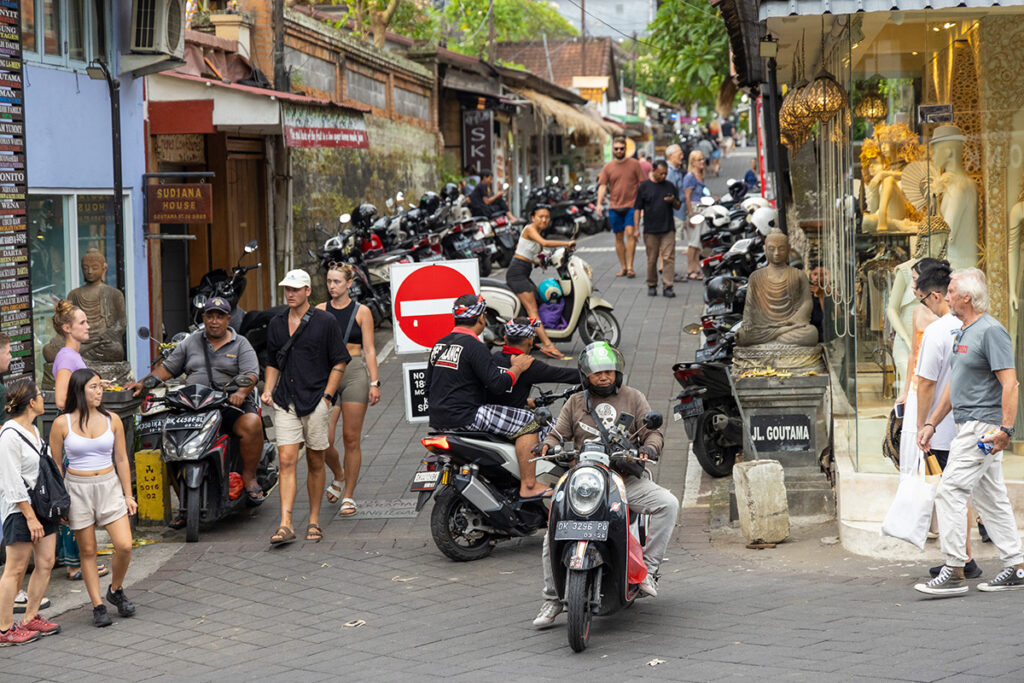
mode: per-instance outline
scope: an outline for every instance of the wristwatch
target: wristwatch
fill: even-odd
[[[326,398],[329,402],[333,402],[334,400],[334,395],[330,394],[326,393],[323,393],[323,398]]]
[[[1014,434],[1015,431],[1013,427],[1009,427],[1001,426],[999,428],[1000,430],[1008,435],[1008,437],[1012,438]]]
[[[380,388],[381,386],[381,380],[376,380],[378,381],[374,381],[370,382],[370,386],[373,387]]]

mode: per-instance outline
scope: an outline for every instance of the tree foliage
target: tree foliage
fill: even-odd
[[[637,83],[639,89],[675,103],[713,105],[723,80],[729,73],[729,43],[724,23],[719,15],[703,0],[664,0],[654,20],[648,27],[647,45],[638,46]],[[641,58],[640,47],[646,47],[646,53]]]
[[[540,0],[494,0],[494,25],[496,42],[536,40],[546,33],[548,39],[561,39],[577,35],[577,30],[552,5]],[[450,0],[444,11],[444,28],[448,49],[486,59],[490,37],[488,12],[491,0]]]
[[[348,7],[347,20],[351,21],[354,34],[363,37],[371,37],[375,47],[383,48],[385,44],[386,34],[398,10],[401,0],[352,0],[345,3]]]

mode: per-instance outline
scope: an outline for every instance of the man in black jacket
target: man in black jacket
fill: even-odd
[[[532,449],[538,442],[538,426],[529,410],[487,403],[488,394],[500,394],[509,391],[533,362],[533,357],[524,354],[513,358],[508,368],[499,367],[479,337],[486,325],[486,305],[482,297],[474,294],[458,297],[453,307],[455,328],[436,343],[430,353],[426,378],[428,390],[429,422],[432,429],[443,431],[477,431],[500,435],[515,441],[521,483],[520,494],[523,498],[541,497],[546,491],[536,480],[534,464],[530,462]]]
[[[489,394],[489,400],[494,403],[519,408],[535,408],[529,396],[533,387],[538,384],[578,384],[580,380],[578,369],[574,367],[560,367],[551,365],[535,359],[533,364],[521,374],[515,384],[505,392],[500,394]],[[540,324],[522,316],[509,321],[505,326],[505,345],[500,351],[493,354],[496,363],[503,368],[509,368],[513,358],[530,353],[534,345],[535,327]]]

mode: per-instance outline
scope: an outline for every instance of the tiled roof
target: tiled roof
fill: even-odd
[[[503,61],[523,65],[527,70],[564,88],[572,88],[574,76],[608,76],[610,80],[610,90],[615,94],[611,99],[618,99],[617,77],[611,38],[586,38],[585,61],[583,47],[579,39],[560,41],[547,41],[547,49],[542,41],[516,42],[504,42],[496,45],[496,57]]]

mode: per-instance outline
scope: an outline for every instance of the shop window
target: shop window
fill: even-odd
[[[79,69],[94,59],[100,58],[110,63],[108,34],[109,12],[106,0],[37,0],[22,3],[22,48],[26,61]]]
[[[394,90],[395,106],[395,110],[398,114],[422,120],[429,120],[430,116],[429,99],[428,97],[419,93],[402,88],[396,87]]]
[[[73,275],[68,257],[68,198],[61,195],[30,195],[28,202],[30,264],[33,295],[33,328],[36,364],[36,382],[42,382],[44,369],[42,349],[53,336],[52,319],[56,302],[65,296],[70,287]]]
[[[354,71],[349,70],[346,74],[346,94],[349,98],[379,109],[387,109],[387,84]]]
[[[83,255],[92,250],[100,252],[108,263],[106,279],[107,283],[114,286],[120,285],[116,281],[116,270],[113,266],[116,262],[116,249],[114,235],[114,203],[112,195],[77,195],[78,251],[79,255]]]

